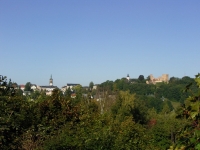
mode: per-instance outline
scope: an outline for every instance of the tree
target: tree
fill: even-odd
[[[12,85],[11,79],[10,79],[8,84],[7,82],[7,77],[5,76],[0,75],[0,96],[6,96],[11,95],[12,97],[15,93],[14,87]]]
[[[70,99],[71,97],[72,92],[70,88],[70,87],[66,89],[64,95],[67,99]]]
[[[181,79],[181,83],[186,84],[194,83],[194,79],[187,76],[185,76]]]
[[[112,106],[111,110],[112,112],[112,114],[115,119],[116,116],[117,120],[122,121],[128,116],[129,116],[133,117],[134,107],[135,98],[135,94],[130,94],[130,92],[128,91],[119,91],[117,101],[116,99],[116,104]]]
[[[25,87],[24,91],[32,91],[31,87],[31,83],[29,82],[27,82],[25,86]]]
[[[185,102],[182,106],[178,111],[178,115],[177,117],[182,119],[186,118],[190,123],[191,124],[184,125],[181,130],[178,130],[176,139],[177,141],[174,145],[169,148],[172,149],[178,148],[187,149],[200,149],[200,73],[196,76],[195,80],[197,88],[198,86],[198,90],[195,94],[191,89],[191,86],[192,84],[187,85],[185,91],[186,92],[190,92],[191,94],[192,95],[188,97]],[[191,80],[187,77],[186,76],[184,80]]]
[[[148,82],[150,80],[150,76],[148,76],[147,79]]]
[[[175,82],[180,81],[180,79],[176,77],[172,77],[169,79],[169,83],[177,83]]]
[[[40,97],[41,92],[37,90],[33,92],[32,91],[31,96],[30,94],[31,99],[35,100],[38,99],[39,95]]]
[[[82,98],[82,86],[81,85],[77,85],[73,87],[73,91],[75,92],[76,96],[76,98],[75,98],[77,102],[80,102]]]
[[[93,89],[94,83],[91,81],[89,84],[89,89],[92,90]]]
[[[31,117],[32,111],[29,106],[28,101],[24,100],[20,95],[16,95],[15,92],[14,87],[13,89],[11,80],[7,83],[6,77],[0,76],[0,128],[0,149],[21,149],[21,139],[20,139],[24,131],[28,128],[29,128],[32,123],[34,119]]]
[[[150,139],[148,134],[146,134],[146,130],[145,129],[142,125],[135,123],[132,119],[132,117],[127,117],[124,121],[117,124],[118,127],[117,128],[118,133],[116,137],[115,138],[114,148],[112,149],[125,149],[123,150],[130,149],[128,150],[134,149],[132,150],[152,149],[152,148],[149,144]]]
[[[142,75],[141,74],[138,78],[138,80],[143,81],[144,80],[144,76]]]

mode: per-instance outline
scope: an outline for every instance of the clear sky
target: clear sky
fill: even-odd
[[[167,72],[170,76],[180,77],[187,76],[194,77],[200,70],[200,0],[132,0],[31,0],[0,0],[0,74],[6,76],[19,84],[23,84],[30,82],[39,85],[48,85],[51,74],[54,80],[54,85],[61,87],[69,83],[79,83],[86,87],[92,80],[96,85],[107,80],[115,80],[124,77],[129,74],[131,78],[138,78],[139,74],[146,77],[152,73],[156,78]]]

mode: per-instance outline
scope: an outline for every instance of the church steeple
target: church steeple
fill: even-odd
[[[129,74],[127,74],[127,75],[127,79],[129,82],[130,78]]]
[[[53,83],[52,74],[49,80],[49,85],[52,86],[53,86]]]

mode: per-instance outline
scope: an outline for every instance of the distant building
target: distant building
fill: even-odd
[[[151,73],[150,78],[150,80],[145,82],[148,84],[154,84],[163,82],[168,83],[169,79],[169,75],[167,74],[163,74],[161,77],[155,78],[154,77]]]
[[[19,87],[23,92],[25,88],[25,85],[20,85]]]
[[[73,87],[78,86],[76,85],[80,85],[81,84],[68,83],[67,84],[67,85],[62,87],[61,89],[63,93],[68,89],[71,89],[69,90],[73,91]]]
[[[128,82],[132,83],[137,82],[138,79],[136,78],[130,78],[130,77],[128,73],[126,78]]]
[[[52,86],[53,86],[53,83],[52,74],[51,77],[49,81],[49,85]]]
[[[61,90],[63,93],[64,94],[67,89],[67,86],[63,86],[61,89]]]
[[[128,73],[127,76],[128,77],[126,77],[129,82],[130,78],[129,74]]]
[[[96,90],[99,84],[95,84],[93,87],[93,90]]]
[[[69,89],[67,88],[74,89],[72,88],[78,85],[79,85],[81,84],[68,83],[67,82],[66,88]]]
[[[37,85],[35,84],[31,84],[31,88],[34,92],[37,88]]]
[[[76,98],[76,93],[72,93],[71,96],[71,98]]]
[[[12,87],[15,89],[19,89],[20,87],[20,85],[19,87],[17,83],[12,83]]]
[[[92,90],[96,90],[99,84],[95,84],[94,86],[93,84]],[[86,90],[90,90],[90,87],[88,86],[83,86],[82,88]]]
[[[46,95],[51,95],[53,90],[59,87],[55,86],[53,86],[53,83],[52,74],[49,80],[49,86],[38,86],[39,91],[40,90],[42,90],[46,91]]]

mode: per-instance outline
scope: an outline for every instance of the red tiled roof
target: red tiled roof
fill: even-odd
[[[21,88],[26,86],[24,85],[20,85]]]

